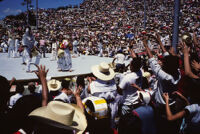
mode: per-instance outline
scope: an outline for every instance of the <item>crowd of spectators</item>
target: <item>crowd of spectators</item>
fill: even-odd
[[[60,35],[62,35],[72,43],[76,38],[79,42],[79,51],[83,53],[83,52],[87,51],[91,54],[95,54],[98,53],[98,44],[102,43],[105,56],[109,55],[113,56],[112,51],[116,51],[121,47],[125,47],[133,43],[137,52],[142,52],[144,48],[140,39],[143,34],[151,34],[155,31],[160,32],[162,41],[164,45],[168,45],[171,40],[171,35],[173,23],[173,0],[169,1],[158,1],[154,0],[146,2],[146,26],[144,29],[144,5],[143,1],[135,0],[128,0],[124,1],[118,0],[113,1],[105,0],[96,0],[94,1],[86,0],[77,8],[70,8],[62,9],[64,8],[52,9],[39,9],[39,13],[38,30],[33,30],[37,40],[39,40],[42,38],[46,41],[47,49],[46,51],[51,52],[51,46],[54,40],[58,40]],[[183,0],[181,4],[180,11],[180,20],[179,37],[186,32],[193,32],[200,18],[198,9],[199,5],[199,0],[193,1]],[[24,34],[26,24],[25,19],[26,18],[17,20],[9,18],[6,18],[3,20],[6,27],[5,32],[1,33],[1,42],[7,42],[9,36],[15,34],[22,38],[23,32]],[[152,45],[152,48],[157,48],[156,44],[153,40],[148,44]],[[197,30],[199,31],[199,27]]]
[[[0,78],[0,112],[1,132],[4,133],[61,133],[117,134],[128,134],[132,133],[141,134],[200,134],[200,92],[199,88],[200,80],[200,33],[199,21],[200,17],[199,10],[200,1],[196,0],[190,1],[185,0],[181,1],[179,36],[179,41],[176,53],[171,45],[173,17],[173,1],[159,1],[153,0],[147,1],[147,21],[145,30],[143,21],[144,15],[144,9],[143,2],[139,0],[85,0],[79,8],[57,9],[39,9],[39,30],[33,30],[36,40],[45,40],[46,44],[51,48],[51,44],[61,38],[69,41],[71,45],[76,44],[78,48],[78,53],[114,57],[113,62],[110,64],[103,62],[91,67],[91,74],[58,80],[46,78],[48,71],[45,66],[37,66],[38,70],[34,72],[38,77],[38,83],[41,83],[40,89],[36,90],[36,83],[32,82],[28,84],[29,95],[24,95],[24,85],[21,85],[14,79],[9,83],[7,79],[2,76]],[[24,31],[24,22],[12,20],[5,18],[5,24],[12,26],[6,28],[8,34],[2,34],[1,39],[6,41],[10,33],[16,33],[21,37]],[[126,66],[124,62],[126,59],[126,55],[130,58],[130,63]],[[10,94],[10,89],[16,84],[15,93]],[[76,40],[79,43],[72,43]]]

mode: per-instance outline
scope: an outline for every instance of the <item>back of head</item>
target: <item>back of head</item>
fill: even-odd
[[[84,89],[85,85],[84,76],[78,76],[76,80],[76,82],[77,86],[81,85]]]
[[[9,90],[10,88],[8,80],[4,77],[2,76],[0,76],[0,96],[1,94],[0,99],[0,113],[4,112],[4,111],[6,108],[7,102],[9,98]]]
[[[18,93],[22,94],[24,91],[25,90],[23,85],[18,83],[16,85],[16,93]]]
[[[136,57],[138,58],[133,58],[130,64],[131,70],[133,72],[138,72],[142,66],[141,58]]]
[[[179,62],[179,58],[176,56],[169,55],[169,56],[164,57],[163,62],[163,66],[162,67],[165,72],[173,76],[177,76],[178,74]]]
[[[70,84],[70,81],[64,80],[62,80],[61,84],[62,88],[68,89]]]
[[[36,88],[34,83],[33,82],[29,82],[31,83],[28,83],[28,90],[31,92],[29,93],[34,93]]]

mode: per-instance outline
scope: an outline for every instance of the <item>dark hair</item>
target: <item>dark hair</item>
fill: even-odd
[[[76,82],[77,86],[81,85],[84,89],[85,87],[85,85],[84,76],[78,76]]]
[[[28,89],[30,92],[30,93],[34,93],[36,88],[34,83],[31,82],[30,84],[29,82]]]
[[[138,58],[133,58],[130,64],[131,70],[133,72],[138,72],[142,66],[141,58],[137,57]]]
[[[23,85],[18,83],[16,85],[16,93],[18,93],[22,94],[24,91],[25,90]]]
[[[142,77],[142,89],[148,89],[149,87],[149,83],[146,77]]]
[[[62,80],[61,84],[62,88],[64,88],[68,89],[70,84],[70,81],[64,80]]]
[[[163,58],[163,63],[162,61],[163,64],[162,69],[167,73],[173,76],[174,77],[178,77],[179,73],[178,71],[179,65],[179,58],[176,56],[168,55],[170,56],[167,56]]]

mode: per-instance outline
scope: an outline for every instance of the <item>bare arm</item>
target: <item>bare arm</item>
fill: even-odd
[[[163,53],[167,52],[161,41],[160,36],[157,32],[156,34],[156,38],[163,52]]]
[[[129,49],[130,55],[132,58],[136,58],[137,57],[134,51],[132,50],[134,49]]]
[[[145,39],[144,38],[143,42],[145,49],[146,47],[147,54],[149,58],[153,58],[153,55],[147,44],[147,40]]]
[[[183,48],[184,46],[183,50],[184,56],[184,60],[185,74],[191,78],[199,78],[197,75],[193,74],[190,67],[189,58],[189,48],[185,45],[187,44],[183,43]]]
[[[181,118],[185,116],[186,114],[185,110],[183,110],[173,115],[169,106],[169,98],[168,93],[164,93],[163,96],[166,102],[166,110],[167,118],[169,121],[173,121]]]
[[[75,99],[76,97],[77,106],[80,107],[84,112],[84,105],[83,104],[80,96],[81,86],[77,87],[74,93]]]
[[[48,89],[47,85],[46,76],[49,70],[47,70],[44,68],[46,67],[41,65],[40,67],[36,65],[37,69],[38,67],[38,72],[35,72],[36,76],[37,75],[41,82],[42,86],[42,106],[47,106],[48,100]]]
[[[130,85],[135,88],[139,91],[144,91],[144,90],[134,83]]]

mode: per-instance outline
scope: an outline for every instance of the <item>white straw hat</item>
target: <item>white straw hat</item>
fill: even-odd
[[[148,72],[144,72],[143,74],[143,78],[144,77],[148,78],[152,75]]]
[[[47,86],[48,84],[48,89],[51,91],[56,91],[61,89],[62,87],[61,86],[61,82],[55,79],[51,79],[53,80],[48,81]]]
[[[115,75],[115,73],[113,69],[111,68],[110,67],[107,63],[103,62],[101,63],[100,64],[100,65],[91,66],[93,67],[91,68],[92,72],[94,75],[95,76],[99,79],[104,81],[108,81],[113,79]]]
[[[79,131],[78,134],[83,133],[87,126],[87,123],[86,118],[83,112],[80,108],[75,105],[70,104],[59,101],[50,101],[47,106],[44,106],[36,109],[29,114],[29,117],[39,120],[39,121],[55,127],[70,130],[75,130]]]
[[[142,99],[140,100],[146,104],[150,104],[149,103],[151,99],[151,96],[148,92],[142,91],[137,91],[139,96],[139,99]]]

